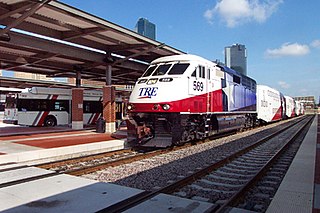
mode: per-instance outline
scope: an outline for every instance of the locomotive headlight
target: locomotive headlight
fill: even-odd
[[[158,110],[158,104],[154,104],[152,109],[154,110]]]
[[[134,108],[133,104],[129,104],[127,107],[127,108],[129,111],[134,109]]]
[[[170,105],[169,104],[166,104],[162,105],[163,110],[167,110],[166,111],[170,109]]]

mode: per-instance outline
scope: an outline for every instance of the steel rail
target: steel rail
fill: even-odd
[[[69,164],[86,161],[94,159],[100,159],[106,157],[111,157],[111,156],[120,154],[124,153],[128,153],[133,152],[129,149],[125,149],[121,150],[118,150],[100,153],[83,156],[66,159],[50,162],[37,164],[33,165],[33,166],[45,169],[49,169],[55,167],[57,167],[63,165]]]
[[[59,175],[59,173],[53,172],[51,173],[38,175],[30,177],[25,178],[18,180],[11,181],[3,183],[0,183],[0,188],[2,188],[15,185],[28,182],[37,180],[46,178],[55,176]]]
[[[80,168],[68,170],[66,171],[58,171],[56,172],[67,174],[79,176],[90,173],[107,168],[125,164],[140,160],[167,153],[176,150],[181,149],[181,147],[174,147],[176,148],[171,148],[159,150],[143,153],[139,153],[132,156],[129,156],[118,159],[111,160],[106,162],[100,163],[93,165],[84,166]],[[80,157],[79,162],[84,162]],[[47,168],[50,165],[46,165]],[[39,167],[43,168],[42,166]]]

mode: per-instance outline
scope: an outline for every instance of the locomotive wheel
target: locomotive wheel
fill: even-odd
[[[187,142],[195,139],[195,136],[193,132],[187,131],[186,130],[182,133],[181,142]]]

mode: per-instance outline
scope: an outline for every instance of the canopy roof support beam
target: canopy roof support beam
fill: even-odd
[[[11,29],[17,26],[21,23],[27,18],[32,15],[38,10],[46,4],[53,0],[46,0],[41,3],[34,5],[31,9],[26,12],[13,22],[5,27],[4,29],[0,30],[0,35],[2,35],[8,33],[10,30]]]

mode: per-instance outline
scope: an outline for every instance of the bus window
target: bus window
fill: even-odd
[[[69,106],[68,101],[64,100],[66,101],[54,101],[53,107],[55,107],[51,110],[56,111],[67,111],[68,113],[69,109]]]
[[[41,100],[39,104],[41,104],[39,106],[39,110],[42,111],[47,111],[48,109],[47,110],[48,106],[48,101],[46,100]]]
[[[83,104],[84,108],[83,106],[83,112],[86,113],[101,113],[102,111],[102,102],[100,101],[84,101]]]
[[[31,111],[34,105],[34,101],[33,100],[23,99],[18,99],[17,101],[18,111]]]

